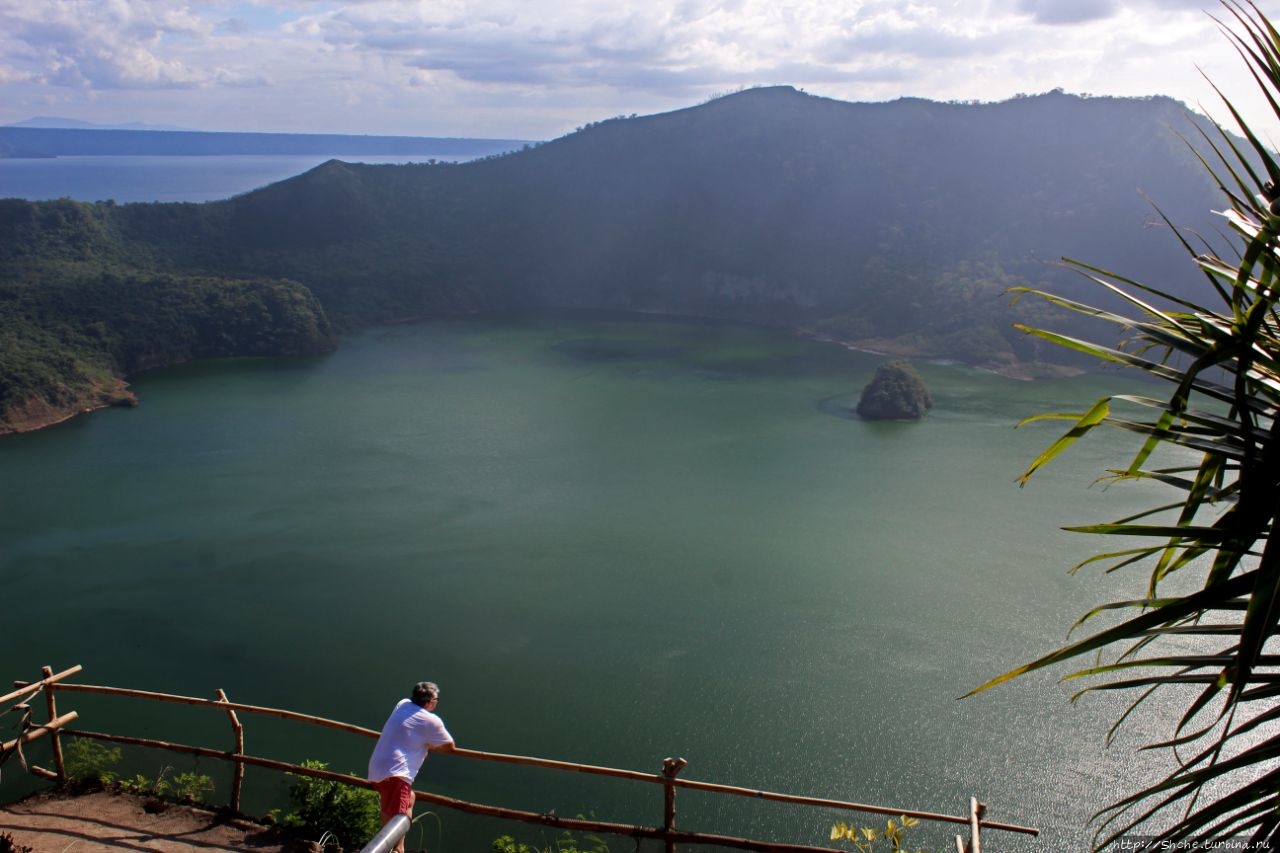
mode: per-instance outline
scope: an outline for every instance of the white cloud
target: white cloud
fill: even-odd
[[[3,49],[3,67],[11,74],[16,73],[51,85],[101,89],[124,88],[183,87],[198,85],[212,78],[217,72],[190,65],[167,49],[169,41],[205,38],[211,29],[205,21],[183,8],[173,8],[164,2],[146,2],[61,0],[53,3],[30,3],[19,0],[5,0],[0,3],[0,45]]]
[[[1033,16],[1037,23],[1054,25],[1059,24],[1075,24],[1110,18],[1119,11],[1117,0],[1020,0],[1019,6],[1020,10]]]
[[[136,120],[226,129],[333,130],[366,132],[549,137],[604,116],[673,109],[743,85],[789,83],[819,94],[850,100],[881,100],[904,96],[991,100],[1058,87],[1101,94],[1170,94],[1192,102],[1213,98],[1196,69],[1197,64],[1230,89],[1241,85],[1240,62],[1197,0],[776,0],[300,0],[0,0],[0,122],[65,105],[70,116],[113,121]]]
[[[0,66],[0,85],[15,83],[29,82],[34,80],[34,75],[29,72],[25,72],[7,68]]]
[[[935,3],[874,2],[843,6],[822,2],[791,2],[682,0],[622,6],[592,2],[548,4],[497,1],[479,4],[458,1],[426,7],[384,2],[368,3],[308,19],[304,24],[331,44],[348,50],[380,52],[410,68],[452,75],[469,83],[582,87],[602,85],[651,91],[656,87],[722,86],[728,77],[748,84],[783,67],[808,79],[858,78],[896,58],[906,61],[968,56],[989,51],[1007,39],[991,27],[974,26],[963,15],[947,19]]]

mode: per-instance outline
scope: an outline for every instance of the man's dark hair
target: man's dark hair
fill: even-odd
[[[428,704],[439,695],[439,688],[434,682],[424,681],[416,684],[412,690],[411,701],[421,706]]]

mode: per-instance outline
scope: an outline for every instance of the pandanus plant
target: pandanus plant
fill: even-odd
[[[1193,301],[1083,263],[1067,262],[1109,294],[1107,303],[1127,306],[1110,310],[1024,287],[1014,298],[1033,296],[1119,327],[1119,344],[1105,345],[1043,329],[1023,327],[1029,334],[1127,369],[1139,370],[1167,390],[1102,397],[1086,411],[1036,416],[1071,420],[1071,428],[1029,465],[1022,482],[1095,428],[1112,426],[1141,436],[1140,450],[1126,467],[1109,470],[1105,479],[1158,483],[1176,498],[1117,521],[1068,529],[1125,540],[1079,565],[1105,565],[1108,572],[1149,572],[1144,593],[1098,606],[1079,619],[1066,644],[971,691],[976,693],[1032,671],[1073,660],[1080,667],[1064,680],[1084,679],[1079,696],[1093,691],[1126,691],[1131,700],[1107,738],[1156,693],[1169,694],[1175,713],[1166,738],[1143,747],[1171,753],[1173,769],[1096,814],[1098,850],[1125,834],[1143,833],[1168,842],[1193,839],[1247,838],[1280,843],[1280,541],[1270,540],[1280,508],[1280,322],[1277,310],[1280,264],[1280,163],[1228,98],[1219,93],[1239,132],[1197,130],[1187,140],[1224,195],[1229,252],[1216,253],[1207,242],[1171,228],[1207,280],[1204,297]],[[1247,64],[1280,127],[1280,33],[1251,0],[1224,0],[1219,25]]]

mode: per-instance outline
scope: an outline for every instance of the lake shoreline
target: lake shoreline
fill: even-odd
[[[4,413],[4,420],[0,425],[0,437],[34,432],[64,423],[78,416],[109,408],[139,406],[138,398],[129,388],[128,381],[113,376],[113,382],[106,386],[92,385],[67,403],[59,406],[37,399],[30,399]]]
[[[72,401],[60,406],[39,400],[28,400],[8,411],[0,412],[0,437],[34,432],[64,423],[76,417],[109,408],[136,406],[140,404],[136,394],[129,390],[128,377],[112,377],[114,381],[107,386],[91,385]],[[893,359],[918,360],[942,364],[962,364],[973,369],[1010,379],[1029,382],[1049,378],[1066,378],[1084,375],[1087,371],[1077,368],[1040,362],[1030,364],[1019,362],[1003,365],[977,365],[940,357],[925,357],[915,348],[904,346],[892,346],[883,341],[843,338],[805,326],[785,327],[795,334],[821,343],[839,346],[849,350]],[[720,318],[644,311],[623,311],[624,316],[664,316],[695,321],[732,322],[748,326],[767,325],[724,320]],[[416,324],[442,318],[426,315],[417,315],[391,320],[381,324],[390,327]],[[474,311],[449,315],[454,317],[475,318],[487,312]]]
[[[805,327],[797,327],[794,331],[803,336],[816,341],[838,345],[852,351],[881,356],[892,359],[917,360],[941,364],[957,364],[1010,379],[1029,382],[1049,378],[1069,378],[1083,375],[1088,372],[1079,368],[1042,362],[1027,363],[1019,361],[1004,365],[972,364],[954,359],[932,356],[922,356],[919,350],[905,346],[888,346],[882,341],[871,341],[859,339],[846,339]]]

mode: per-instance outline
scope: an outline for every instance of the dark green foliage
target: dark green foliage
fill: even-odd
[[[121,749],[102,742],[85,738],[72,738],[65,741],[63,749],[65,766],[68,777],[76,784],[91,787],[100,787],[111,784],[115,780],[117,775],[114,769],[119,763],[122,757]]]
[[[284,825],[314,839],[331,832],[346,849],[358,849],[381,829],[380,804],[377,792],[315,777],[298,775],[288,791],[293,810],[283,818]],[[323,762],[309,760],[302,763],[303,767],[322,770],[328,766]]]
[[[923,418],[932,405],[932,401],[923,381],[913,366],[903,361],[889,361],[878,366],[873,380],[863,389],[856,411],[862,417],[869,420],[914,420]]]
[[[53,420],[81,409],[130,400],[121,379],[138,371],[203,358],[234,356],[303,355],[326,352],[334,346],[326,316],[312,293],[296,282],[263,278],[247,279],[157,271],[144,266],[149,255],[126,249],[115,227],[115,207],[65,201],[42,204],[0,200],[0,433]],[[118,260],[132,254],[137,267]]]
[[[997,104],[963,106],[911,100],[882,104],[847,104],[781,88],[750,90],[690,109],[648,117],[603,122],[551,143],[503,157],[458,165],[364,166],[331,161],[303,175],[221,203],[77,206],[55,201],[0,214],[0,247],[11,243],[41,257],[123,253],[132,265],[237,278],[291,278],[313,289],[340,328],[427,313],[540,304],[652,310],[804,325],[840,316],[867,319],[866,337],[893,339],[914,332],[931,342],[993,317],[1002,342],[970,349],[1009,356],[1017,344],[997,295],[1009,284],[1042,281],[1058,274],[1041,261],[1081,250],[1132,263],[1137,246],[1138,266],[1189,284],[1189,277],[1166,259],[1167,237],[1143,228],[1153,214],[1135,189],[1146,188],[1175,219],[1211,232],[1212,189],[1169,128],[1193,130],[1191,115],[1170,99],[1086,99],[1054,94]],[[47,205],[87,220],[81,237],[70,240],[63,227],[33,232]]]
[[[208,803],[216,787],[211,776],[192,771],[170,774],[171,767],[163,768],[154,780],[140,773],[128,778],[121,778],[114,769],[122,760],[122,749],[90,738],[74,737],[65,741],[63,751],[67,775],[73,787],[87,789],[107,787],[120,792],[143,796],[152,796],[165,800],[187,803]]]
[[[154,780],[142,774],[136,774],[130,778],[115,779],[112,783],[115,790],[139,796],[150,796],[162,800],[190,804],[207,804],[215,790],[214,780],[210,776],[192,771],[186,771],[169,776],[170,767],[164,767]]]
[[[35,259],[43,262],[62,261],[99,263],[116,260],[125,253],[110,223],[111,207],[106,205],[90,205],[65,199],[45,202],[31,202],[15,199],[0,199],[0,264],[8,265],[26,259]]]
[[[215,789],[215,783],[210,776],[191,771],[174,774],[171,778],[158,779],[155,786],[156,793],[159,797],[186,803],[208,803]]]

